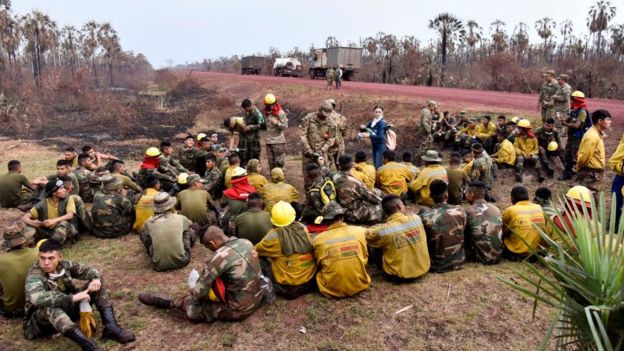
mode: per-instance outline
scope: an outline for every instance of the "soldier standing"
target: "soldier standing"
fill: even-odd
[[[553,96],[555,115],[557,117],[557,121],[561,118],[566,119],[569,115],[571,103],[571,95],[572,91],[570,85],[566,82],[568,82],[569,76],[565,74],[560,74],[557,79],[557,83],[558,83],[556,92]],[[561,124],[557,127],[560,128]]]
[[[332,107],[332,115],[331,117],[335,122],[337,126],[336,142],[334,146],[332,151],[335,163],[337,163],[338,157],[339,157],[345,154],[345,142],[348,122],[346,117],[340,113],[336,111],[336,103],[334,99],[328,99],[327,102],[331,103]]]
[[[264,99],[264,117],[267,124],[267,135],[266,139],[267,149],[267,157],[270,169],[277,167],[283,168],[285,164],[286,144],[286,140],[284,135],[284,131],[288,126],[288,119],[286,114],[278,102],[273,94],[267,94]]]
[[[542,75],[545,80],[541,87],[538,101],[538,105],[541,109],[542,121],[550,117],[555,118],[555,107],[553,97],[556,93],[558,88],[557,82],[555,78],[555,72],[552,70],[548,70]]]
[[[326,71],[327,86],[327,90],[331,90],[333,85],[333,83],[336,78],[336,73],[332,65]]]
[[[438,104],[434,101],[428,101],[427,107],[422,109],[420,113],[420,147],[419,152],[421,156],[424,155],[427,150],[429,150],[433,140],[432,127],[433,129],[433,114],[438,115]]]
[[[335,120],[331,118],[333,109],[331,102],[325,101],[319,107],[318,112],[309,113],[302,119],[299,130],[303,148],[302,168],[304,175],[307,164],[313,162],[318,162],[320,167],[326,167],[332,171],[335,171],[335,163],[333,155],[329,150],[333,149],[336,142],[337,132],[337,128]],[[306,181],[306,188],[310,184]]]
[[[343,75],[343,71],[341,67],[341,65],[340,65],[336,68],[335,73],[335,81],[336,89],[340,89]]]
[[[240,106],[245,110],[244,121],[245,126],[240,136],[238,147],[242,165],[252,159],[259,159],[261,151],[260,134],[260,130],[266,129],[266,124],[263,116],[259,109],[255,107],[249,99],[245,99]]]

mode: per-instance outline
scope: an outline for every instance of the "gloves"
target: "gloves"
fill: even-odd
[[[82,300],[79,304],[80,315],[79,328],[87,338],[91,337],[96,328],[96,323],[93,314],[92,309],[88,301]]]

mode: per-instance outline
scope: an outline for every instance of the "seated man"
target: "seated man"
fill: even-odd
[[[279,168],[275,168],[271,170],[271,183],[265,185],[261,192],[266,211],[270,213],[273,205],[280,201],[284,201],[290,203],[300,201],[300,196],[295,187],[285,182],[285,177],[283,169]]]
[[[190,173],[177,159],[173,158],[173,148],[170,142],[162,141],[160,147],[161,154],[160,157],[160,161],[158,169],[160,173],[166,174],[170,176],[177,177],[181,173]]]
[[[78,167],[78,162],[77,158],[78,154],[76,151],[74,147],[68,146],[70,147],[65,148],[63,153],[63,157],[65,160],[70,162],[72,168]]]
[[[75,174],[71,170],[71,162],[62,159],[57,161],[56,166],[56,174],[48,175],[46,180],[51,181],[63,176],[67,176],[71,177],[73,185],[74,185],[71,195],[79,195],[79,183],[77,178]]]
[[[144,183],[148,176],[152,175],[158,178],[161,183],[161,186],[164,191],[169,191],[174,185],[177,180],[177,178],[160,172],[158,169],[160,164],[160,157],[161,153],[159,149],[155,147],[151,147],[145,150],[142,162],[139,169],[138,176],[138,182],[141,187],[145,187]]]
[[[232,186],[231,181],[232,175],[232,171],[236,168],[240,167],[240,157],[235,152],[228,157],[228,163],[229,165],[225,171],[223,177],[223,186],[227,189],[231,188]]]
[[[124,188],[129,191],[128,198],[133,199],[140,194],[141,194],[142,190],[140,186],[135,183],[131,178],[125,175],[127,173],[125,167],[125,162],[122,160],[112,160],[112,170],[111,175],[112,175],[119,180]]]
[[[79,195],[67,195],[73,198],[75,204],[76,210],[75,222],[77,226],[76,227],[80,235],[87,233],[92,231],[93,225],[92,217],[85,204]],[[71,193],[73,188],[73,183],[71,178],[67,176],[62,176],[58,178],[58,179],[63,181],[63,185],[68,193]]]
[[[336,200],[344,209],[344,216],[347,221],[353,223],[380,223],[383,214],[381,208],[382,193],[377,189],[370,190],[361,182],[355,178],[350,173],[354,165],[350,156],[344,155],[339,158],[339,171],[334,175],[333,179],[337,193]]]
[[[495,147],[494,152],[491,156],[492,160],[496,163],[499,168],[507,168],[515,166],[516,160],[516,156],[515,149],[513,143],[507,138],[507,134],[499,131],[497,134],[497,138],[498,142]]]
[[[296,298],[315,289],[314,276],[316,272],[316,268],[313,249],[310,236],[304,225],[299,222],[295,221],[296,214],[294,208],[288,203],[281,201],[272,208],[271,221],[274,226],[267,234],[255,247],[258,254],[262,259],[261,264],[265,275],[271,278],[276,293],[289,299]]]
[[[430,190],[431,196],[434,202],[434,206],[430,209],[421,211],[421,216],[426,232],[429,254],[431,261],[430,271],[439,273],[461,269],[465,261],[465,254],[463,246],[464,242],[464,232],[467,220],[465,211],[460,207],[447,204],[448,195],[447,184],[442,180],[434,180],[430,186]]]
[[[232,218],[240,214],[246,210],[246,202],[251,193],[257,192],[255,188],[249,184],[246,171],[242,168],[238,167],[232,173],[232,188],[223,191],[223,196],[221,205],[223,208],[227,208],[227,217]],[[228,223],[229,219],[225,222]]]
[[[153,206],[154,196],[160,192],[160,181],[155,176],[149,176],[144,182],[146,189],[144,190],[135,207],[135,220],[133,226],[133,232],[140,233],[146,220],[150,217],[154,215]]]
[[[376,174],[376,170],[374,166],[366,162],[367,160],[366,153],[362,151],[358,151],[355,155],[355,164],[351,171],[351,175],[361,182],[365,184],[369,189],[373,189],[375,184]]]
[[[153,200],[153,206],[154,216],[150,217],[145,223],[140,233],[140,237],[151,259],[154,270],[159,271],[164,271],[178,269],[185,266],[190,262],[191,256],[191,249],[196,239],[194,225],[184,216],[173,213],[172,210],[176,203],[176,198],[172,198],[168,193],[161,192],[156,195]]]
[[[76,209],[74,199],[70,196],[65,188],[62,180],[57,179],[48,182],[45,187],[45,191],[46,197],[38,202],[30,211],[25,213],[21,219],[22,222],[36,229],[36,240],[46,239],[50,238],[62,243],[68,242],[72,242],[78,238],[78,232],[75,219]]]
[[[514,144],[516,155],[516,181],[522,182],[522,177],[525,161],[531,162],[534,166],[537,173],[539,182],[543,182],[546,178],[542,175],[541,166],[538,155],[539,151],[538,141],[531,129],[531,125],[529,121],[525,119],[518,121],[518,126],[519,134],[515,137]]]
[[[95,194],[93,206],[91,210],[93,222],[93,234],[98,237],[103,238],[113,238],[128,234],[134,221],[134,211],[132,202],[125,196],[125,189],[122,188],[122,184],[118,179],[111,175],[106,175],[102,177],[102,190]]]
[[[479,142],[474,142],[471,147],[474,157],[472,168],[469,177],[474,181],[480,181],[486,184],[486,185],[490,190],[493,182],[492,167],[492,161],[490,157],[483,147]]]
[[[91,312],[90,303],[94,304],[99,312],[103,324],[102,339],[110,339],[122,343],[128,343],[135,340],[135,336],[131,331],[121,328],[117,323],[107,291],[102,282],[102,274],[97,270],[87,266],[63,259],[62,246],[58,241],[51,239],[41,244],[38,255],[38,260],[31,268],[26,278],[25,291],[26,302],[25,306],[24,335],[27,339],[31,340],[58,332],[78,345],[84,350],[101,350],[83,332],[75,322],[80,318],[82,327],[83,318],[88,321],[86,334],[90,334],[95,325]],[[80,288],[75,287],[74,279],[88,281],[86,285]]]
[[[448,190],[449,196],[448,203],[452,205],[458,205],[462,203],[464,196],[464,192],[466,184],[470,181],[469,177],[461,167],[461,153],[455,152],[451,154],[449,165],[446,169],[448,181]]]
[[[304,222],[307,223],[312,223],[321,213],[325,205],[331,201],[336,199],[336,192],[335,185],[329,177],[322,177],[319,165],[315,163],[310,163],[306,165],[306,180],[309,185],[306,196],[307,200],[303,214]]]
[[[565,165],[562,149],[564,148],[558,130],[555,129],[555,120],[552,118],[547,118],[542,126],[535,131],[535,135],[538,141],[539,149],[539,157],[541,164],[546,170],[550,178],[553,178],[556,165],[556,159],[560,159],[563,165]]]
[[[259,193],[265,185],[269,183],[267,179],[262,175],[260,173],[262,169],[260,161],[257,159],[250,159],[247,164],[248,179],[250,184],[255,187]]]
[[[445,168],[441,165],[442,159],[436,151],[432,150],[427,150],[426,154],[420,157],[425,162],[425,166],[414,181],[410,185],[410,189],[415,195],[417,204],[430,207],[433,206],[434,202],[430,195],[429,187],[432,182],[436,180],[442,180],[448,183],[448,176]]]
[[[408,151],[407,151],[402,154],[402,160],[401,164],[406,166],[410,171],[412,175],[412,177],[408,180],[408,184],[415,179],[420,172],[420,169],[413,164],[412,161],[412,153]]]
[[[143,304],[160,308],[172,309],[174,316],[198,322],[204,321],[210,323],[216,320],[238,321],[246,319],[260,306],[264,294],[261,288],[261,270],[259,261],[254,252],[254,247],[248,240],[236,238],[228,238],[220,228],[215,226],[210,226],[200,234],[201,243],[215,253],[205,263],[198,281],[190,289],[189,294],[173,300],[161,295],[146,293],[139,294],[139,301]]]
[[[377,187],[385,194],[401,196],[407,193],[408,187],[408,183],[413,179],[413,173],[405,165],[395,162],[395,152],[391,150],[385,150],[382,157],[383,162],[383,166],[377,169],[376,182]]]
[[[27,199],[22,196],[22,186],[30,190],[35,190],[40,186],[44,186],[47,182],[46,177],[40,177],[32,181],[29,181],[26,176],[22,174],[22,167],[20,161],[16,160],[12,160],[8,162],[8,173],[0,176],[0,207],[5,208],[14,208],[26,202]]]
[[[503,227],[503,232],[504,254],[508,259],[515,260],[524,259],[538,249],[542,240],[539,230],[534,226],[537,225],[543,230],[545,225],[544,213],[540,205],[531,203],[529,199],[529,194],[527,189],[523,186],[515,186],[511,192],[511,201],[513,205],[504,210],[502,215]],[[529,246],[524,243],[527,242]]]
[[[96,169],[88,155],[83,153],[77,157],[79,166],[78,168],[74,169],[73,174],[75,175],[79,185],[79,189],[78,193],[85,203],[92,203],[94,198],[95,190],[99,188],[101,181],[96,173]]]
[[[312,241],[314,249],[314,253],[319,271],[316,276],[316,282],[321,293],[325,296],[338,298],[352,296],[368,288],[372,280],[366,270],[368,255],[366,240],[366,228],[348,225],[343,222],[345,211],[337,202],[333,201],[326,206],[322,213],[322,218],[329,226],[327,230],[317,235]]]
[[[467,224],[465,230],[465,235],[464,244],[466,255],[469,260],[477,261],[484,264],[490,264],[499,263],[503,249],[502,236],[502,221],[501,214],[498,208],[494,205],[485,201],[485,197],[487,193],[487,186],[482,182],[474,181],[470,183],[466,192],[466,200],[469,205],[464,207],[467,217]]]
[[[215,216],[216,205],[208,192],[204,188],[201,178],[198,175],[194,174],[188,177],[187,181],[189,188],[177,194],[177,201],[176,208],[181,210],[181,214],[188,218],[191,222],[196,223],[200,226],[216,224],[216,214]]]
[[[405,214],[406,210],[400,198],[394,195],[387,195],[382,201],[382,207],[387,219],[385,223],[368,228],[366,235],[366,240],[371,248],[383,250],[382,267],[385,277],[392,281],[409,281],[428,273],[430,266],[430,262],[425,231],[420,217],[415,214]]]
[[[103,153],[96,151],[93,147],[89,145],[85,145],[82,149],[82,153],[86,153],[89,157],[96,168],[103,167],[106,165],[103,161],[110,161],[118,159],[118,158],[110,154]]]
[[[481,118],[481,122],[477,126],[477,137],[478,141],[482,144],[485,149],[491,152],[494,144],[495,134],[497,129],[495,124],[491,120],[491,115],[486,115]]]
[[[533,203],[537,204],[541,206],[545,216],[545,218],[550,218],[557,213],[553,205],[552,198],[552,194],[551,190],[546,187],[540,187],[535,191],[535,195],[533,201]]]
[[[550,217],[555,227],[558,228],[557,236],[562,235],[564,236],[559,238],[567,241],[570,243],[566,235],[568,233],[576,236],[575,228],[573,227],[572,222],[575,218],[580,217],[592,225],[594,225],[594,216],[591,203],[593,196],[591,190],[584,186],[578,185],[569,189],[565,197],[565,208],[561,213],[561,217],[554,214]],[[585,218],[585,211],[586,211],[589,218]],[[576,215],[577,211],[580,215]]]
[[[24,310],[25,296],[24,288],[26,276],[28,271],[37,260],[38,253],[36,249],[28,248],[34,234],[34,229],[26,227],[24,223],[20,222],[12,222],[4,229],[3,236],[4,243],[8,250],[7,253],[0,254],[0,288],[4,290],[0,300],[0,315],[9,318],[15,317],[23,315]]]
[[[231,225],[234,227],[232,233],[237,237],[249,240],[254,245],[258,244],[273,227],[271,220],[271,216],[263,210],[263,205],[261,195],[257,191],[249,194],[247,201],[247,210],[234,217]]]
[[[214,199],[220,198],[222,193],[223,187],[222,180],[222,176],[221,172],[217,166],[216,159],[214,155],[210,154],[210,155],[205,156],[205,160],[206,170],[204,177],[204,187]]]

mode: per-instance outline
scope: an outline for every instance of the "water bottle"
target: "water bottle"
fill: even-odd
[[[264,275],[260,275],[261,287],[263,291],[263,297],[267,305],[268,304],[273,304],[276,300],[276,295],[273,286],[272,282],[269,278]]]

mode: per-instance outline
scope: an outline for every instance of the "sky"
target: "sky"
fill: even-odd
[[[36,8],[46,13],[61,26],[69,24],[79,27],[87,21],[110,22],[118,32],[124,49],[144,54],[156,68],[231,55],[245,55],[268,51],[269,47],[275,47],[284,53],[296,46],[305,51],[312,45],[323,47],[327,36],[334,36],[343,44],[383,32],[402,36],[411,34],[426,44],[437,36],[428,26],[428,21],[443,12],[449,12],[465,22],[471,19],[477,21],[488,34],[490,23],[497,19],[503,20],[509,33],[520,21],[528,24],[532,43],[539,40],[535,30],[535,20],[547,16],[559,22],[565,19],[573,20],[575,36],[587,35],[586,14],[594,0],[475,0],[471,1],[453,0],[421,1],[393,0],[376,1],[370,0],[298,0],[245,1],[241,0],[168,0],[112,0],[104,1],[82,0],[12,0],[13,13],[24,14]],[[613,4],[620,7],[612,23],[624,23],[624,0],[612,0]]]

